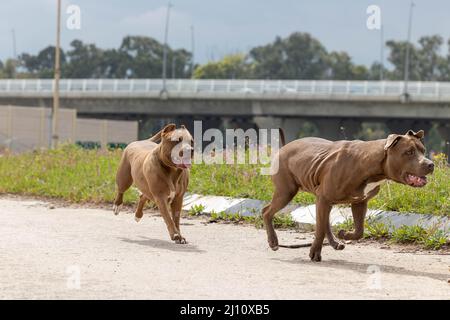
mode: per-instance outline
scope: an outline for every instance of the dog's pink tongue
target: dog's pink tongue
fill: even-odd
[[[407,178],[408,179],[408,183],[415,187],[421,187],[425,185],[426,185],[427,181],[426,177],[421,177],[409,174]]]
[[[183,162],[180,164],[180,168],[181,167],[185,169],[190,169],[192,165],[191,166],[191,162]]]

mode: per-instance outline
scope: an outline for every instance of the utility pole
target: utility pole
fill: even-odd
[[[407,35],[407,40],[405,57],[404,82],[404,91],[403,93],[405,101],[409,101],[408,84],[409,78],[410,58],[411,36],[412,22],[414,2],[412,0],[411,2],[409,12],[408,30]]]
[[[383,81],[384,79],[384,29],[383,25],[381,25],[380,32],[380,81]]]
[[[52,142],[51,147],[56,149],[58,142],[58,128],[59,106],[59,90],[60,68],[60,31],[61,9],[61,0],[57,0],[57,21],[56,36],[55,57],[54,78],[53,99],[52,122],[52,133],[51,131]]]
[[[195,67],[194,58],[195,45],[194,38],[194,27],[195,26],[191,25],[191,78],[193,78],[194,68]]]
[[[172,79],[175,79],[176,75],[176,57],[177,56],[173,55],[172,60]]]
[[[17,59],[17,53],[16,44],[16,40],[15,29],[13,29],[11,30],[12,34],[12,38],[13,52],[13,58],[16,59]]]
[[[167,11],[165,29],[164,39],[163,58],[162,78],[163,82],[162,90],[161,94],[163,95],[167,94],[166,83],[167,73],[166,75],[167,67],[167,60],[168,40],[169,23],[170,15],[170,10],[172,6],[173,5],[169,2],[167,7]]]
[[[12,43],[13,55],[13,59],[12,61],[14,70],[13,71],[14,74],[13,75],[14,79],[16,76],[17,58],[16,40],[15,29],[13,29],[11,30],[12,36]]]

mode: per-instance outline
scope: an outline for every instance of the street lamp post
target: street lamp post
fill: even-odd
[[[16,39],[15,29],[13,29],[11,30],[12,36],[13,56],[12,65],[13,63],[13,72],[12,77],[15,78],[16,78],[17,66],[17,58]]]
[[[380,32],[380,81],[383,81],[384,79],[384,29],[383,25],[381,25]]]
[[[17,55],[16,42],[16,38],[15,29],[12,29],[11,31],[12,35],[12,39],[13,51],[13,59],[17,59]]]
[[[404,98],[407,102],[409,100],[408,87],[409,76],[410,60],[410,53],[411,39],[412,19],[414,3],[415,2],[411,1],[409,13],[408,29],[407,36],[407,40],[405,57],[404,76],[404,88],[403,92]]]
[[[165,29],[164,39],[163,56],[162,81],[163,80],[162,90],[161,94],[166,96],[167,92],[166,86],[167,70],[167,59],[168,39],[169,24],[170,14],[170,9],[173,5],[169,2],[167,7],[167,11]]]
[[[194,67],[195,67],[194,58],[195,45],[194,38],[194,27],[195,26],[191,25],[191,69],[191,76],[193,79]]]
[[[52,122],[52,129],[51,136],[52,140],[51,147],[56,149],[58,142],[58,129],[59,107],[59,90],[60,68],[60,30],[61,8],[61,0],[57,0],[57,22],[56,35],[55,58],[54,78],[53,99]]]

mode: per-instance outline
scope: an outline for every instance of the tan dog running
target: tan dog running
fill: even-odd
[[[345,246],[334,238],[329,221],[329,215],[333,204],[351,204],[355,230],[349,233],[342,230],[337,234],[339,238],[349,240],[359,239],[363,236],[365,215],[368,201],[378,193],[382,182],[389,180],[414,187],[423,187],[427,182],[426,175],[433,172],[434,168],[433,162],[425,157],[425,149],[422,141],[424,134],[423,129],[416,133],[410,129],[405,135],[392,134],[386,139],[371,141],[338,141],[334,142],[319,138],[305,138],[293,141],[281,148],[279,152],[279,169],[272,177],[275,189],[271,203],[263,208],[263,216],[270,247],[274,250],[278,249],[279,245],[272,221],[275,214],[289,203],[299,190],[309,192],[316,196],[316,225],[315,238],[310,250],[310,258],[314,261],[320,261],[323,242],[326,235],[330,245],[337,250],[343,250]]]
[[[130,143],[125,149],[116,175],[117,193],[113,209],[115,215],[119,214],[123,201],[123,194],[134,183],[141,193],[139,203],[135,213],[136,222],[142,218],[144,205],[149,199],[157,205],[166,224],[171,239],[177,243],[187,243],[180,231],[180,216],[182,208],[183,197],[187,189],[189,178],[189,169],[191,165],[192,148],[193,139],[188,130],[182,125],[178,130],[174,124],[169,124],[150,139]],[[160,140],[160,144],[155,143]]]

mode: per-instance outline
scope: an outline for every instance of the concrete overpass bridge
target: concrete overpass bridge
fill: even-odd
[[[289,80],[203,80],[181,79],[167,80],[164,92],[162,79],[62,79],[60,85],[61,107],[77,109],[78,115],[93,117],[119,119],[138,119],[143,124],[153,119],[164,118],[187,123],[197,119],[203,120],[211,127],[229,126],[249,127],[256,126],[261,128],[283,127],[287,134],[288,139],[296,138],[301,122],[307,120],[315,123],[320,135],[326,138],[335,139],[343,138],[343,129],[347,138],[352,138],[359,130],[362,122],[384,122],[392,132],[404,132],[408,129],[429,129],[433,123],[437,123],[440,133],[445,141],[450,141],[450,82],[408,82],[408,99],[403,95],[404,85],[403,81],[311,81]],[[52,99],[53,80],[49,79],[15,80],[0,80],[0,105],[44,106],[51,107]]]

